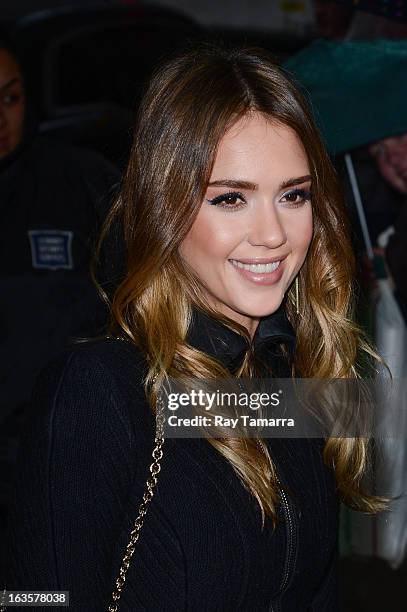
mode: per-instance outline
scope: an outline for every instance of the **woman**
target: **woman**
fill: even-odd
[[[287,76],[264,50],[226,49],[203,45],[170,60],[156,71],[141,107],[131,155],[120,196],[109,219],[122,218],[127,254],[127,274],[112,296],[110,337],[69,349],[43,371],[34,393],[33,416],[21,445],[14,514],[9,533],[10,569],[7,588],[69,590],[73,610],[107,610],[113,589],[120,610],[210,610],[339,611],[337,572],[339,498],[356,508],[375,512],[381,501],[362,492],[359,485],[367,457],[364,439],[266,439],[165,439],[154,436],[157,392],[168,377],[203,379],[249,376],[357,377],[359,354],[374,354],[350,319],[354,267],[345,212],[330,163],[303,98]],[[161,468],[142,528],[137,527],[138,541],[124,582],[115,583],[150,471],[152,449],[156,445],[154,470]]]

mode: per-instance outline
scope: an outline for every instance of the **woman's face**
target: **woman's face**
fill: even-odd
[[[0,159],[12,152],[17,147],[20,142],[22,137],[25,112],[25,101],[22,82],[22,77],[20,68],[16,61],[10,53],[4,49],[0,49]]]
[[[252,114],[238,121],[221,140],[209,184],[196,220],[180,247],[180,256],[191,266],[199,280],[211,305],[224,314],[243,325],[253,334],[260,318],[270,314],[278,309],[287,290],[304,262],[312,236],[313,224],[310,196],[310,172],[307,157],[300,140],[292,129],[269,121],[259,114]]]

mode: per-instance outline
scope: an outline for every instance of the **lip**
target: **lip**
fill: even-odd
[[[282,262],[288,255],[287,253],[286,255],[278,256],[271,258],[241,258],[237,259],[235,258],[231,258],[231,260],[240,262],[244,264],[265,264],[272,263],[277,261],[281,261]]]
[[[260,263],[271,263],[275,261],[279,261],[281,262],[277,269],[270,273],[264,273],[254,272],[240,268],[234,265],[230,259],[229,262],[233,269],[245,280],[259,286],[267,286],[275,284],[280,280],[284,272],[286,255],[284,258],[269,258],[245,259],[233,260],[243,263],[251,264]]]

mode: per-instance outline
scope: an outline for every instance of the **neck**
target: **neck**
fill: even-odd
[[[242,326],[247,330],[249,334],[252,340],[260,321],[260,317],[251,317],[235,311],[229,308],[219,308],[218,304],[219,313],[220,312]]]
[[[260,318],[256,317],[249,317],[242,315],[241,315],[237,317],[233,317],[233,319],[247,329],[251,338],[252,340],[255,334],[255,333],[260,321]]]

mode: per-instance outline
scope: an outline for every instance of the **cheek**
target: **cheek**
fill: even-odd
[[[239,231],[236,227],[236,223],[231,222],[229,223],[219,215],[214,214],[214,211],[206,211],[199,214],[191,229],[180,248],[181,255],[190,260],[197,259],[198,256],[213,259],[223,260],[227,258],[238,241]]]
[[[312,210],[310,207],[306,210],[302,211],[303,214],[300,214],[294,218],[291,219],[289,224],[287,233],[291,244],[294,250],[295,250],[299,253],[306,253],[312,239],[313,231],[313,221]]]

